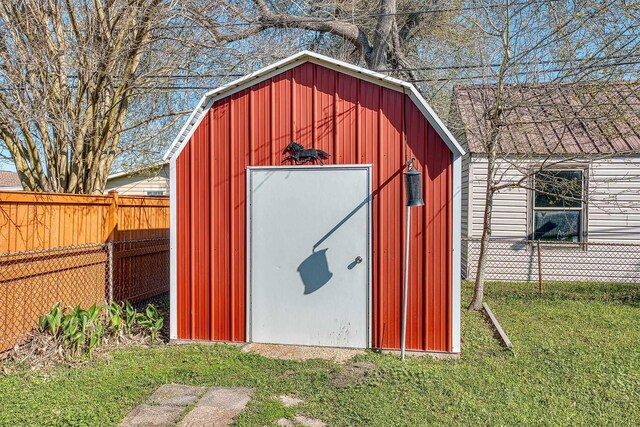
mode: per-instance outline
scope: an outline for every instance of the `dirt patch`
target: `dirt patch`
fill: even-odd
[[[299,405],[299,404],[303,403],[303,400],[292,396],[284,395],[278,396],[278,400],[287,408]]]
[[[295,427],[295,423],[292,421],[286,418],[281,418],[277,421],[276,425],[280,427]]]
[[[333,375],[330,380],[331,385],[336,388],[345,388],[360,385],[369,377],[376,367],[375,363],[367,362],[356,362],[344,366],[342,370]]]
[[[305,427],[324,427],[327,425],[321,420],[312,418],[302,415],[295,415],[295,420],[301,425]]]
[[[341,363],[348,361],[357,355],[364,354],[364,350],[354,349],[304,346],[264,344],[252,343],[244,346],[242,351],[247,352],[254,352],[268,358],[291,360],[304,360],[317,359],[330,360]]]
[[[134,346],[141,347],[148,347],[154,345],[164,345],[160,339],[154,340],[140,332],[129,335],[123,334],[117,337],[106,337],[102,343],[94,349],[91,359],[86,354],[72,355],[62,344],[60,340],[55,338],[48,333],[37,331],[32,331],[24,344],[14,346],[14,348],[4,353],[4,357],[0,362],[0,374],[8,374],[16,370],[27,368],[34,371],[44,371],[61,366],[80,366],[85,365],[96,359],[102,360],[110,358],[110,352],[116,349]]]

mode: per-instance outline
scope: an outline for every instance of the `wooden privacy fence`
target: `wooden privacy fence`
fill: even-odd
[[[108,300],[138,302],[169,291],[169,272],[170,268],[169,249],[169,237],[152,239],[119,241],[107,244],[107,254],[112,257],[110,275],[107,280],[109,288],[108,293]]]
[[[169,199],[165,197],[118,196],[117,192],[104,196],[91,196],[62,194],[15,192],[0,192],[0,254],[87,244],[103,243],[109,241],[138,240],[169,236]]]
[[[58,194],[11,192],[0,192],[0,352],[21,341],[36,324],[39,315],[49,310],[54,303],[88,306],[94,303],[100,304],[113,300],[140,301],[168,291],[169,283],[169,200],[165,197],[122,197],[114,193],[104,196],[89,196]]]

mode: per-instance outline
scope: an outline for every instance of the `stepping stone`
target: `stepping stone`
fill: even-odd
[[[308,427],[325,427],[326,425],[324,422],[318,419],[311,418],[301,415],[295,415],[295,420],[303,426]]]
[[[250,400],[255,390],[256,389],[250,388],[237,387],[231,388],[221,388],[210,388],[200,400],[197,406],[208,406],[241,411]]]
[[[286,395],[283,395],[278,397],[278,398],[282,404],[286,407],[291,407],[296,406],[303,402],[303,400],[295,397]]]
[[[295,427],[295,423],[292,421],[286,418],[281,418],[275,423],[280,427]]]
[[[120,424],[121,427],[146,426],[166,426],[175,424],[179,420],[184,409],[182,406],[170,405],[155,405],[141,404],[131,411]]]
[[[195,408],[185,416],[180,425],[185,427],[206,426],[228,426],[232,424],[233,420],[246,406],[255,390],[251,388],[210,388],[198,402]]]
[[[158,388],[154,394],[149,398],[148,402],[152,404],[161,405],[172,405],[185,406],[196,402],[205,391],[205,387],[192,386],[177,384],[165,384]]]
[[[183,427],[215,427],[230,426],[233,422],[234,417],[238,415],[240,411],[219,408],[208,406],[196,406],[185,416],[180,424]]]

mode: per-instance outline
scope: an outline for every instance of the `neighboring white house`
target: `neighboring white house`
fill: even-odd
[[[537,241],[541,242],[545,280],[570,280],[587,277],[594,280],[637,281],[640,276],[640,245],[633,247],[624,244],[640,244],[640,83],[605,83],[597,89],[600,99],[593,99],[575,85],[568,85],[519,87],[510,97],[524,100],[523,91],[537,91],[542,94],[540,104],[515,107],[507,117],[508,123],[499,139],[500,155],[498,176],[501,183],[519,183],[515,187],[498,192],[493,203],[491,248],[487,276],[488,280],[538,280]],[[487,179],[487,158],[482,142],[486,136],[487,127],[483,105],[495,95],[495,85],[455,87],[452,115],[464,125],[457,136],[467,152],[463,159],[462,180],[462,234],[463,238],[462,259],[463,277],[474,280],[485,208],[485,194]],[[559,118],[559,110],[566,119],[568,110],[579,111],[568,120]],[[555,165],[536,174],[542,162]],[[604,102],[609,104],[606,116],[599,116]]]
[[[168,196],[170,187],[169,184],[169,166],[168,162],[164,162],[131,171],[120,172],[108,176],[105,192],[116,191],[120,194],[125,195],[158,196]]]
[[[0,170],[0,191],[12,190],[13,191],[19,191],[23,190],[20,180],[18,176],[17,172],[9,171],[4,171]]]

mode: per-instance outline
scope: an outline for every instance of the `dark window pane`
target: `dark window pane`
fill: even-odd
[[[534,239],[539,240],[580,241],[581,221],[581,211],[534,211]]]
[[[557,207],[581,207],[582,203],[582,171],[572,170],[565,170],[561,171],[548,171],[540,172],[535,175],[535,207],[548,207],[552,208]]]

